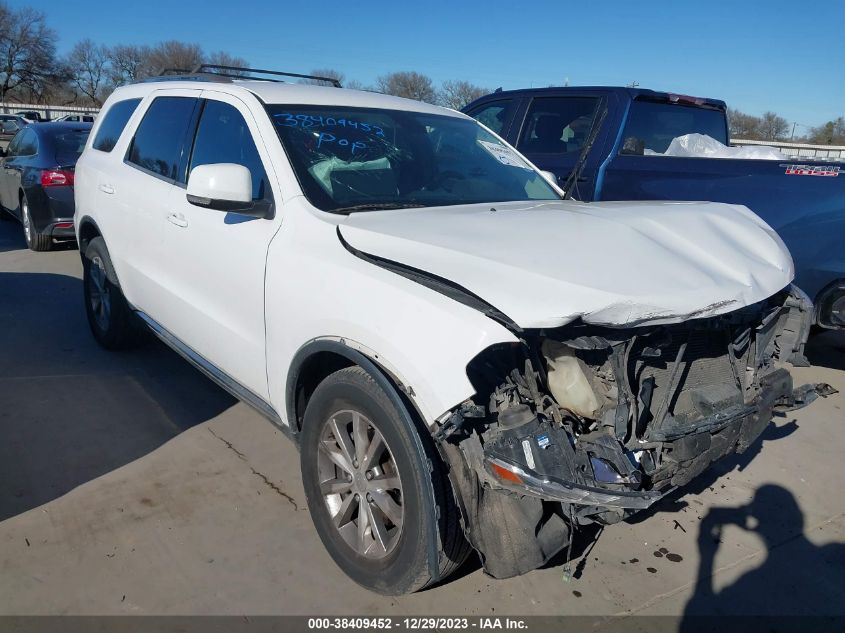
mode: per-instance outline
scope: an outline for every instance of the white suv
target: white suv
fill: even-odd
[[[93,335],[106,348],[128,347],[144,325],[225,388],[263,414],[298,443],[308,505],[318,534],[337,564],[356,582],[387,595],[413,591],[445,578],[475,548],[489,574],[502,578],[535,569],[568,545],[575,525],[617,522],[690,480],[720,456],[745,449],[771,420],[773,409],[799,406],[816,396],[813,386],[795,390],[783,361],[800,362],[811,311],[805,296],[791,285],[793,262],[776,233],[743,206],[707,203],[582,203],[570,200],[502,139],[464,114],[410,100],[337,88],[201,75],[135,84],[116,90],[104,106],[76,169],[76,225],[84,266],[85,302]]]

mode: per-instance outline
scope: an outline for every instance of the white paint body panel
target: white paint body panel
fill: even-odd
[[[460,113],[404,99],[333,88],[248,81],[220,84],[177,82],[138,84],[116,90],[106,104],[135,96],[144,98],[111,154],[87,148],[76,167],[76,227],[84,217],[95,221],[103,234],[127,298],[204,357],[264,399],[286,419],[285,387],[295,354],[308,342],[321,339],[341,340],[367,355],[406,386],[429,424],[474,393],[465,372],[468,361],[493,344],[518,341],[512,332],[472,308],[351,254],[338,239],[337,230],[357,249],[421,269],[462,285],[525,327],[557,326],[577,318],[608,325],[667,322],[730,311],[774,294],[792,279],[792,260],[772,231],[745,208],[704,203],[513,203],[361,213],[347,217],[317,211],[305,199],[269,118],[256,96],[268,103],[305,103],[395,108],[466,118]],[[154,93],[195,95],[199,87],[204,97],[233,103],[245,116],[271,183],[276,204],[275,219],[227,223],[224,214],[187,204],[183,188],[164,183],[122,162],[129,142]],[[180,213],[187,225],[178,227],[166,219]],[[108,185],[114,193],[102,194],[100,185]]]
[[[413,392],[413,399],[429,423],[475,393],[466,375],[466,364],[476,355],[493,344],[518,341],[511,332],[477,311],[405,278],[360,259],[347,251],[337,237],[335,223],[346,218],[314,211],[303,197],[289,203],[281,229],[271,245],[267,261],[266,299],[268,367],[272,403],[283,402],[287,373],[294,355],[307,342],[318,339],[343,339],[356,348],[365,348],[372,359],[392,373]]]
[[[774,231],[744,207],[715,203],[632,202],[581,203],[574,201],[489,204],[355,214],[342,224],[341,233],[350,245],[361,251],[423,270],[457,283],[501,310],[523,328],[559,327],[580,316],[585,322],[613,326],[667,323],[728,312],[771,296],[789,284],[795,273],[790,255]]]

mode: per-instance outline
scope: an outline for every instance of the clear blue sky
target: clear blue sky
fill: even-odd
[[[814,125],[845,114],[845,2],[812,3],[776,0],[740,1],[605,0],[600,2],[538,1],[531,2],[469,1],[297,2],[139,0],[122,2],[90,0],[83,3],[65,2],[49,3],[48,22],[59,33],[61,53],[86,36],[107,45],[122,43],[152,44],[168,38],[200,43],[206,51],[223,50],[242,57],[255,66],[303,72],[320,67],[337,68],[349,78],[372,84],[377,76],[394,70],[415,70],[429,75],[437,82],[463,78],[491,89],[561,84],[568,79],[570,85],[627,84],[635,80],[643,87],[724,99],[730,105],[755,115],[771,108],[792,122]],[[10,5],[42,5],[14,0]]]

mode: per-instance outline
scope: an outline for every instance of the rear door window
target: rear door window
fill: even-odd
[[[141,101],[140,97],[135,99],[129,99],[117,102],[110,107],[103,120],[98,130],[92,145],[93,148],[105,152],[109,152],[114,148],[128,121]]]
[[[524,122],[516,148],[525,153],[554,154],[576,153],[580,151],[590,132],[598,103],[598,97],[543,97],[532,100]]]
[[[186,182],[185,172],[186,158],[185,151],[187,134],[191,125],[198,99],[190,97],[163,96],[155,98],[147,110],[135,133],[127,158],[128,162],[164,179],[182,183]]]
[[[189,171],[198,166],[219,163],[232,163],[242,165],[249,169],[252,177],[253,200],[272,200],[269,184],[263,165],[248,126],[242,115],[234,106],[220,101],[208,100],[204,105],[196,134]]]
[[[483,104],[467,112],[468,115],[471,116],[497,134],[503,136],[512,117],[516,102],[511,99],[502,100]]]

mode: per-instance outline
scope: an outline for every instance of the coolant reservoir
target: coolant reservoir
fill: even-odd
[[[582,417],[589,418],[594,418],[599,408],[599,403],[589,379],[585,374],[581,363],[569,346],[547,339],[542,344],[542,351],[548,362],[548,376],[549,390],[559,405]]]

